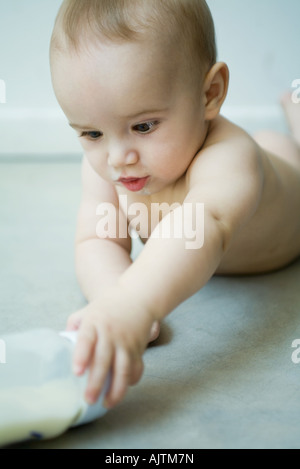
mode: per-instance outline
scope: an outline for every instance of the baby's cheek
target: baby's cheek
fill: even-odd
[[[158,171],[162,179],[170,180],[173,181],[179,179],[185,172],[188,169],[189,163],[184,160],[184,158],[180,158],[180,157],[176,155],[164,161],[164,164],[159,166]]]
[[[108,171],[107,165],[105,163],[98,152],[94,151],[92,152],[87,149],[85,149],[85,155],[87,159],[91,166],[97,174],[105,179],[107,179]]]

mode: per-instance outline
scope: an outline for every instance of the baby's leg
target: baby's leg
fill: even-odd
[[[292,101],[290,93],[283,96],[281,103],[290,129],[291,134],[289,135],[281,134],[277,132],[269,131],[265,131],[259,132],[254,135],[254,139],[265,149],[277,155],[294,166],[299,170],[300,168],[300,103],[297,104]]]

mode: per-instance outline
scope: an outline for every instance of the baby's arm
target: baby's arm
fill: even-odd
[[[82,196],[78,214],[75,245],[75,260],[77,277],[82,291],[89,303],[95,300],[107,286],[115,284],[122,273],[129,267],[132,262],[130,257],[131,245],[131,241],[130,237],[120,239],[113,237],[110,239],[98,237],[96,231],[97,223],[100,218],[96,216],[97,206],[103,202],[107,202],[115,206],[117,215],[119,206],[118,197],[113,187],[98,176],[84,156],[82,166]],[[78,328],[84,309],[70,316],[68,322],[68,329]],[[127,221],[124,217],[120,222],[127,226]]]
[[[132,262],[130,257],[131,247],[131,240],[130,236],[121,238],[115,237],[113,233],[111,238],[102,238],[100,233],[96,232],[99,219],[96,214],[97,207],[104,202],[108,203],[115,207],[116,216],[120,215],[122,219],[116,222],[127,224],[126,218],[119,209],[119,205],[118,196],[114,188],[108,183],[99,177],[90,165],[85,157],[82,166],[82,198],[79,210],[77,225],[76,240],[76,268],[78,277],[87,299],[90,301],[99,296],[99,286],[104,286],[114,282],[126,269]],[[126,232],[126,229],[121,231]]]
[[[179,304],[203,287],[215,272],[239,230],[250,220],[258,208],[263,188],[263,171],[259,154],[255,154],[255,145],[250,145],[238,152],[234,146],[220,144],[220,148],[211,148],[205,151],[194,163],[188,174],[189,190],[182,206],[163,218],[158,229],[162,232],[168,232],[168,227],[173,225],[173,220],[182,218],[175,213],[180,209],[183,221],[186,215],[184,205],[190,203],[193,207],[193,219],[195,224],[197,204],[204,203],[204,245],[199,249],[189,249],[189,240],[184,236],[180,239],[167,239],[155,237],[155,230],[139,257],[124,273],[119,279],[129,292],[135,293],[153,314],[155,320],[161,320]]]
[[[238,152],[233,145],[219,145],[219,147],[206,149],[194,162],[188,173],[189,191],[184,202],[193,205],[194,209],[197,203],[205,203],[204,231],[205,238],[203,247],[195,250],[187,249],[188,240],[184,237],[167,239],[155,237],[155,232],[151,235],[139,257],[120,276],[116,285],[106,290],[99,300],[91,304],[90,311],[83,320],[79,335],[75,358],[79,371],[83,372],[86,367],[91,366],[87,392],[88,400],[92,402],[98,396],[108,372],[112,370],[112,383],[107,395],[108,406],[116,405],[124,395],[129,384],[137,382],[142,372],[142,355],[148,341],[150,328],[154,321],[160,321],[179,304],[204,286],[216,270],[238,230],[244,226],[254,214],[259,204],[263,185],[263,175],[258,157],[253,150],[244,149]],[[174,211],[161,220],[160,228],[167,227],[175,216]],[[175,210],[185,210],[183,206]]]

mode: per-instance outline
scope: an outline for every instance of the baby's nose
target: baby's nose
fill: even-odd
[[[111,149],[108,156],[108,162],[109,166],[111,166],[115,168],[123,167],[127,165],[131,165],[136,164],[139,158],[138,153],[136,150],[127,150],[120,147],[116,147],[112,149]]]

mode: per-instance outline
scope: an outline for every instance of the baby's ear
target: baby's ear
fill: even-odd
[[[205,79],[204,85],[205,103],[205,119],[209,121],[215,118],[219,113],[222,105],[226,97],[228,89],[229,77],[229,72],[228,68],[226,64],[222,62],[216,62],[209,71]]]

